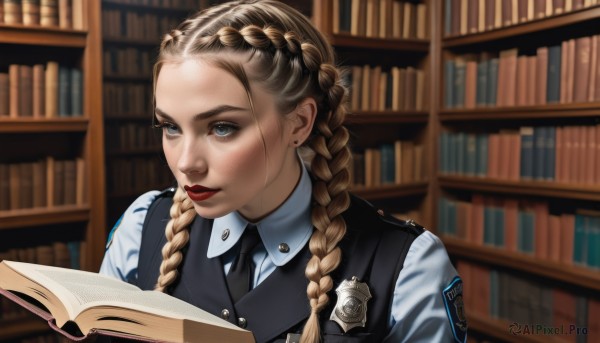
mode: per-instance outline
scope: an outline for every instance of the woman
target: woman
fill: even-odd
[[[155,191],[144,194],[131,205],[112,232],[100,272],[132,282],[143,288],[166,292],[252,331],[258,342],[280,341],[323,342],[422,342],[465,341],[466,325],[462,309],[462,285],[439,239],[414,223],[395,220],[348,192],[351,155],[347,145],[349,136],[344,124],[347,90],[336,67],[333,52],[326,40],[303,15],[276,0],[229,2],[198,13],[164,37],[154,72],[155,126],[163,131],[163,147],[167,162],[177,181],[177,187],[161,192]],[[305,167],[298,150],[308,149],[313,157]]]

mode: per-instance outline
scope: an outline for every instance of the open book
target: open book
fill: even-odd
[[[178,299],[157,291],[143,291],[135,286],[113,278],[90,272],[4,260],[0,264],[0,293],[47,320],[54,329],[73,339],[77,336],[65,329],[75,324],[83,337],[78,337],[79,341],[90,335],[102,335],[126,337],[147,341],[237,343],[255,343],[252,333],[211,314]]]

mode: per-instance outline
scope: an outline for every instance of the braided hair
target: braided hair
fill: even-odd
[[[346,113],[347,90],[342,81],[341,72],[336,66],[332,47],[307,18],[292,8],[276,0],[241,0],[227,3],[204,10],[181,23],[178,28],[165,35],[161,44],[159,57],[154,69],[154,85],[163,63],[198,56],[214,56],[226,51],[236,56],[248,56],[241,64],[220,56],[216,64],[234,75],[243,85],[251,102],[250,81],[256,82],[275,95],[277,108],[282,113],[290,113],[302,99],[313,98],[317,104],[317,116],[310,136],[302,147],[310,150],[312,157],[310,168],[313,178],[311,220],[315,229],[309,241],[309,248],[312,255],[305,269],[305,275],[308,280],[307,293],[311,311],[302,333],[301,343],[320,342],[319,314],[329,303],[328,293],[333,287],[332,272],[337,268],[341,260],[341,251],[338,244],[345,235],[346,227],[342,214],[350,205],[348,192],[351,155],[348,145],[349,135],[343,124]],[[189,227],[195,215],[195,209],[185,193],[178,188],[170,213],[171,219],[166,228],[167,242],[162,250],[163,260],[156,289],[164,292],[177,278],[177,269],[182,260],[181,250],[189,241]]]

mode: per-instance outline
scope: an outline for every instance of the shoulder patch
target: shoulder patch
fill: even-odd
[[[105,250],[108,250],[113,241],[114,235],[116,231],[119,227],[122,221],[124,215],[121,215],[121,216],[117,221],[110,232],[108,236],[107,241],[105,248]]]
[[[443,291],[442,294],[446,310],[455,341],[461,343],[465,343],[467,336],[467,322],[463,297],[463,282],[457,275]]]

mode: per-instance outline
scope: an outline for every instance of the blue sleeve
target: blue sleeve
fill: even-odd
[[[404,265],[396,282],[390,319],[391,331],[383,342],[466,342],[466,320],[462,297],[462,282],[451,263],[444,246],[440,239],[428,231],[424,231],[412,244],[406,257]]]
[[[143,225],[148,208],[160,192],[158,191],[151,191],[142,195],[135,200],[124,213],[114,226],[108,238],[105,255],[99,273],[117,278],[125,281],[134,280],[137,276],[137,271],[138,261]]]

